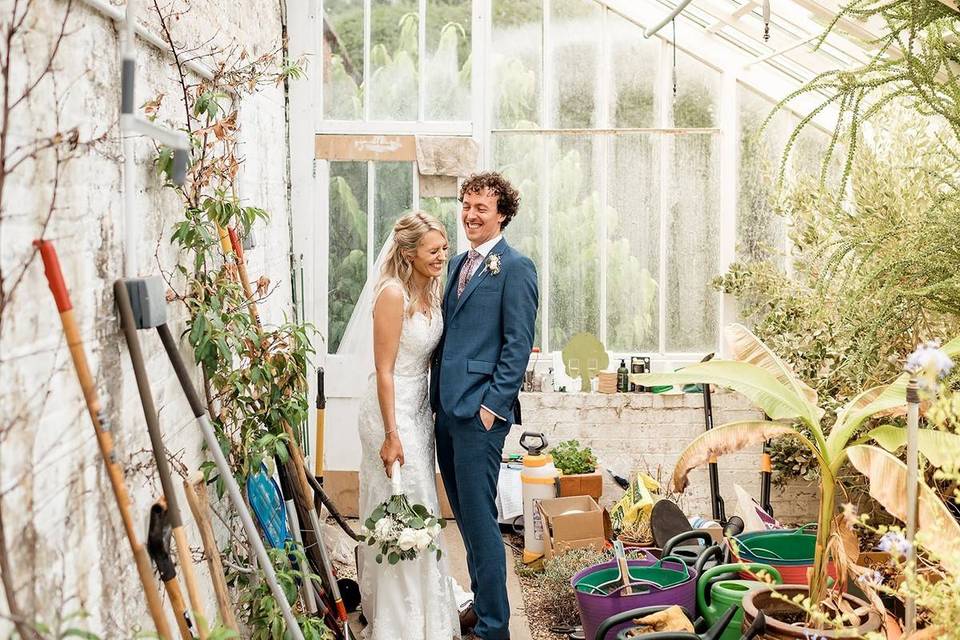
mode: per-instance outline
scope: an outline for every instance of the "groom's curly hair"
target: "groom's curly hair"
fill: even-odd
[[[483,172],[470,175],[461,185],[458,199],[461,203],[467,193],[478,194],[488,190],[492,194],[497,196],[497,212],[505,217],[500,227],[505,229],[519,209],[521,198],[519,191],[503,176],[497,172]]]

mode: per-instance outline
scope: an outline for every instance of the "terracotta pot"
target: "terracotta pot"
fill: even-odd
[[[766,615],[766,631],[759,637],[764,639],[829,638],[849,637],[851,629],[847,629],[844,636],[839,631],[820,629],[811,629],[798,625],[788,624],[782,621],[790,615],[803,614],[802,610],[795,605],[772,595],[773,587],[765,587],[749,592],[743,599],[742,604],[744,612],[743,627],[745,631],[755,620],[759,609]],[[883,620],[878,612],[871,608],[868,613],[862,616],[860,622],[855,628],[856,636],[861,637],[868,633],[881,629]],[[777,585],[775,588],[778,593],[791,599],[798,594],[806,595],[809,588],[805,585]],[[869,607],[868,602],[844,593],[844,599],[855,609],[859,607]]]

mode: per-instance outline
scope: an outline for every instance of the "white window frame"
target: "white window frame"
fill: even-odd
[[[609,128],[608,73],[613,62],[608,39],[601,38],[599,79],[601,103],[598,107],[598,128],[587,130],[549,128],[553,102],[550,17],[552,0],[542,0],[541,128],[526,131],[545,135],[583,133],[601,135],[600,154],[601,213],[597,231],[601,266],[599,338],[605,342],[608,335],[606,278],[607,241],[604,215],[608,167],[608,134],[642,132],[669,134],[704,134],[720,136],[720,250],[718,269],[722,274],[735,258],[739,137],[737,89],[738,83],[773,101],[796,86],[765,63],[737,53],[729,42],[688,22],[684,24],[676,47],[721,75],[719,127],[709,129],[673,128],[668,118],[670,89],[670,30],[663,30],[654,37],[660,38],[660,85],[656,90],[658,120],[653,128]],[[442,135],[473,137],[480,146],[481,169],[492,168],[492,134],[504,131],[492,128],[491,79],[487,54],[492,48],[492,0],[473,0],[471,18],[471,121],[425,121],[425,74],[418,73],[418,117],[417,121],[344,120],[322,118],[324,82],[321,69],[316,85],[315,133],[320,134]],[[541,359],[548,359],[560,345],[549,345],[550,300],[549,175],[546,171],[541,182],[540,214],[543,263],[541,267]],[[698,361],[703,353],[666,352],[666,297],[664,285],[668,253],[664,192],[661,188],[658,325],[658,352],[644,354],[664,364]],[[329,250],[329,162],[317,159],[314,164],[314,193],[317,199],[317,214],[309,224],[317,243]],[[603,25],[607,25],[610,11],[642,28],[653,3],[618,0],[592,0],[601,6]],[[313,313],[307,312],[326,331],[328,324],[327,277],[315,278]],[[364,42],[363,83],[369,88],[372,0],[364,0]],[[720,296],[715,350],[723,353],[722,327],[735,318],[735,306],[729,296]],[[419,0],[418,68],[422,71],[426,58],[426,0]],[[368,245],[374,228],[375,170],[372,162],[368,163]],[[316,49],[322,52],[323,0],[311,0],[311,8],[317,6]],[[670,169],[665,153],[660,153],[661,184],[669,185]],[[414,208],[419,207],[418,174],[414,163],[412,179]],[[467,242],[458,216],[456,247],[464,248]],[[312,262],[313,273],[326,275],[329,266]],[[363,113],[369,115],[370,96],[365,91]],[[542,162],[547,163],[547,149],[544,145]],[[373,250],[368,250],[368,267],[373,258]],[[824,114],[819,122],[827,122],[830,114]],[[618,358],[637,354],[610,354]],[[799,101],[800,110],[810,102]]]

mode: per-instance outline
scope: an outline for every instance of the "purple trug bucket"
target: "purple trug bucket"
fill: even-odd
[[[690,611],[696,611],[696,591],[697,577],[695,569],[684,566],[681,560],[667,559],[663,566],[669,569],[673,564],[679,571],[686,568],[690,577],[677,584],[662,589],[651,584],[651,590],[639,594],[621,595],[618,591],[607,595],[585,593],[576,589],[575,585],[583,578],[590,574],[601,570],[615,568],[617,564],[616,560],[593,565],[577,573],[571,580],[571,586],[574,590],[579,610],[581,622],[586,640],[595,640],[597,629],[604,620],[616,614],[636,608],[663,605],[680,605]],[[628,559],[628,567],[651,567],[659,560],[646,551],[647,559]],[[634,625],[629,621],[610,629],[603,640],[614,640],[619,632]]]

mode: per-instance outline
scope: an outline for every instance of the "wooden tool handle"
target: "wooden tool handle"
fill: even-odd
[[[140,580],[143,585],[150,585],[151,588],[145,588],[146,597],[148,608],[158,634],[163,640],[172,640],[172,635],[166,618],[164,614],[159,594],[155,584],[149,557],[144,547],[142,545],[132,550]]]
[[[253,293],[247,272],[245,259],[242,246],[235,228],[231,227],[228,230],[231,246],[236,258],[238,273],[245,296],[248,301],[250,314],[256,326],[260,329],[261,323],[256,303],[253,300]]]
[[[47,281],[59,312],[66,340],[104,462],[124,528],[135,561],[149,611],[157,633],[164,640],[172,640],[170,629],[162,609],[159,593],[152,572],[149,558],[136,533],[130,509],[131,502],[121,468],[114,453],[112,436],[105,416],[102,411],[94,379],[90,371],[80,332],[75,319],[69,295],[54,245],[47,240],[35,240],[34,244],[40,252]]]
[[[205,614],[203,610],[203,604],[199,592],[194,565],[184,528],[180,525],[172,530],[177,555],[183,577],[186,584],[187,592],[200,640],[206,640],[208,633]]]
[[[622,557],[617,558],[621,574],[622,583],[625,587],[621,593],[624,595],[632,595],[633,591],[630,586],[630,579],[629,566],[626,557]]]
[[[288,437],[288,442],[287,447],[295,472],[292,480],[295,490],[301,494],[304,505],[308,511],[315,509],[312,490],[307,481],[305,476],[306,472],[303,456],[298,444],[295,433],[289,424],[284,420],[282,423],[283,428]]]
[[[62,273],[54,246],[50,241],[39,239],[32,242],[40,253],[49,287],[52,293],[59,312],[62,313],[72,308],[72,306]]]
[[[233,631],[239,633],[239,628],[230,601],[219,551],[208,514],[209,504],[206,487],[201,474],[198,473],[183,482],[186,498],[199,530],[218,605],[218,609],[222,622]]]
[[[190,628],[186,610],[186,606],[181,593],[178,581],[174,578],[163,582],[171,605],[182,640],[194,640]]]

